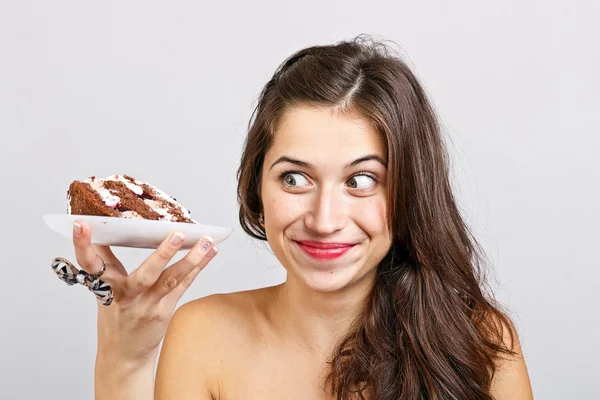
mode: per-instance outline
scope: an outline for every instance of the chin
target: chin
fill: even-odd
[[[351,263],[351,264],[334,268],[328,268],[317,270],[307,266],[301,267],[297,266],[293,274],[304,285],[315,292],[322,293],[332,293],[342,291],[357,285],[369,276],[369,271],[360,271],[355,268],[360,268],[358,263]]]
[[[342,272],[324,271],[320,271],[305,275],[304,274],[301,278],[305,285],[315,292],[324,293],[329,293],[341,290],[348,286],[353,281]]]

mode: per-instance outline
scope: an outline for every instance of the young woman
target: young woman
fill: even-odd
[[[449,180],[448,158],[433,109],[411,69],[385,45],[360,36],[354,40],[302,49],[285,61],[263,89],[251,123],[238,173],[239,220],[244,230],[255,239],[266,240],[288,274],[284,284],[229,294],[216,294],[184,304],[172,315],[179,298],[216,253],[211,243],[200,243],[178,262],[165,269],[181,244],[175,231],[130,276],[109,248],[90,245],[90,227],[80,220],[75,228],[74,243],[78,262],[89,274],[100,270],[103,258],[108,266],[102,278],[114,289],[114,302],[108,307],[99,304],[95,390],[97,399],[461,399],[533,399],[530,382],[514,325],[485,288],[480,265],[484,255],[458,210]],[[162,338],[163,342],[155,382],[154,366]]]

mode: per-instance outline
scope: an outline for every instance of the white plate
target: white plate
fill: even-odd
[[[83,220],[90,225],[92,234],[92,243],[101,245],[140,248],[156,249],[163,240],[174,230],[184,233],[186,237],[185,241],[181,249],[189,249],[205,235],[212,237],[215,244],[223,241],[229,237],[233,229],[224,227],[209,225],[162,221],[147,220],[97,216],[62,214],[42,214],[44,221],[51,229],[67,238],[72,239],[73,222],[77,219]]]

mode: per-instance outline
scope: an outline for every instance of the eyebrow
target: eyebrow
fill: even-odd
[[[347,164],[346,164],[344,168],[349,168],[358,164],[368,161],[373,160],[377,161],[387,168],[387,164],[382,157],[375,154],[369,154],[371,155],[366,155],[355,160]],[[314,169],[314,168],[311,164],[304,161],[299,160],[291,158],[287,156],[282,156],[276,160],[271,166],[269,170],[273,168],[277,164],[283,162],[287,162],[303,167]]]

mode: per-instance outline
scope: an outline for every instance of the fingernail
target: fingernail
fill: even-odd
[[[170,243],[172,246],[176,246],[182,243],[185,237],[182,233],[178,232],[174,232],[176,233],[173,235],[171,240]]]
[[[212,246],[213,240],[210,236],[206,236],[204,237],[203,237],[200,243],[199,250],[203,252],[206,252],[208,249],[211,244]]]
[[[73,225],[73,234],[77,237],[79,237],[81,235],[82,229],[80,224],[76,222],[74,222]]]
[[[217,254],[218,250],[216,246],[213,246],[208,252],[206,255],[206,257],[212,258],[213,257]]]

